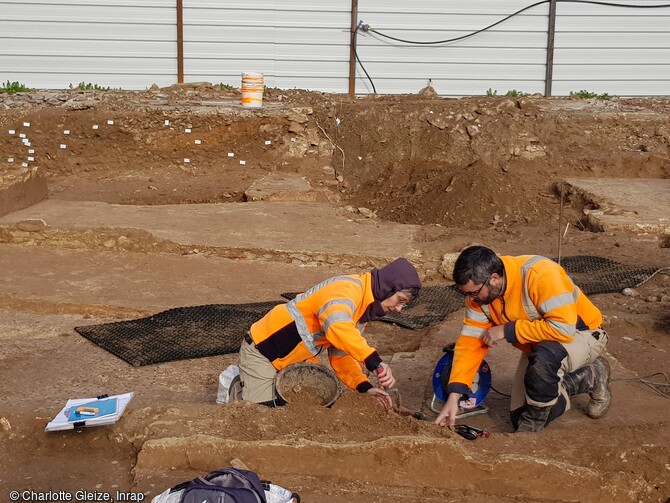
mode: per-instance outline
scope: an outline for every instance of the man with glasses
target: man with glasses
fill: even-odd
[[[278,305],[252,325],[240,348],[240,365],[241,399],[270,406],[281,405],[275,386],[276,373],[291,364],[302,362],[317,362],[321,352],[326,349],[332,369],[346,386],[359,392],[374,396],[382,407],[389,409],[393,406],[391,396],[383,389],[374,387],[363,372],[361,365],[375,373],[382,388],[394,388],[395,380],[390,367],[366,341],[362,334],[366,323],[393,311],[398,312],[418,295],[421,285],[417,271],[406,259],[400,258],[384,267],[360,274],[337,276],[321,282],[287,303]]]
[[[602,314],[568,276],[560,265],[542,256],[499,256],[484,246],[473,246],[464,250],[456,260],[453,276],[459,290],[466,298],[465,319],[457,342],[447,391],[448,397],[435,423],[442,426],[454,426],[461,394],[467,394],[479,367],[489,349],[508,342],[522,351],[512,388],[510,411],[512,424],[517,432],[537,432],[570,408],[570,397],[584,393],[589,393],[588,415],[595,419],[605,415],[611,400],[609,385],[610,364],[600,356],[608,340],[606,332],[601,328]]]

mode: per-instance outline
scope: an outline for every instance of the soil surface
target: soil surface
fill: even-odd
[[[233,463],[243,463],[261,476],[300,494],[304,502],[466,502],[487,499],[506,502],[670,502],[670,406],[667,383],[670,342],[670,275],[662,273],[626,292],[592,296],[603,312],[610,339],[606,355],[612,365],[613,403],[607,415],[596,422],[585,415],[587,397],[575,397],[572,409],[540,434],[514,434],[508,420],[508,397],[518,353],[511,347],[489,352],[494,385],[485,402],[489,412],[460,421],[490,430],[490,437],[470,441],[433,424],[431,374],[444,346],[456,339],[463,312],[448,316],[442,323],[417,331],[379,322],[371,323],[365,335],[395,371],[402,405],[429,418],[381,411],[374,399],[345,390],[330,409],[308,400],[291,399],[285,407],[271,409],[249,403],[215,404],[219,372],[238,361],[235,354],[134,368],[77,335],[74,326],[133,318],[180,305],[269,301],[283,292],[300,291],[334,274],[360,272],[355,266],[311,258],[283,260],[275,253],[219,257],[181,248],[107,245],[108,235],[99,230],[47,242],[17,229],[0,233],[2,266],[21,282],[0,281],[0,427],[0,501],[10,501],[10,491],[21,491],[20,501],[66,501],[60,491],[85,502],[107,492],[114,500],[150,498],[177,483]],[[670,234],[597,232],[587,222],[585,210],[598,209],[600,202],[565,185],[565,179],[602,178],[670,179],[670,102],[666,99],[615,99],[607,101],[533,97],[441,99],[429,94],[357,98],[296,90],[267,90],[262,109],[241,108],[240,94],[203,83],[137,92],[47,91],[0,96],[0,171],[5,186],[31,169],[46,178],[50,200],[140,205],[252,204],[256,201],[329,205],[355,221],[376,227],[392,223],[416,230],[426,254],[418,267],[425,284],[449,283],[449,269],[441,259],[477,242],[504,254],[596,255],[630,265],[670,267]],[[74,432],[44,433],[44,427],[69,399],[102,393],[136,392],[123,417],[115,425]],[[92,272],[79,292],[65,280],[64,263],[87,265]],[[106,300],[112,290],[121,300]]]

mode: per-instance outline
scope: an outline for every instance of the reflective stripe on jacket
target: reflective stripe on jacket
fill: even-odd
[[[382,362],[375,349],[369,346],[362,334],[365,324],[356,324],[366,309],[374,300],[371,282],[372,276],[370,272],[357,275],[341,276],[330,278],[311,288],[286,304],[277,305],[261,319],[251,326],[250,334],[259,351],[279,370],[291,364],[306,361],[317,362],[319,353],[326,347],[331,365],[338,376],[348,387],[364,391],[372,387],[362,370],[361,362],[372,372]]]
[[[489,328],[500,325],[505,325],[505,339],[521,350],[530,351],[529,345],[545,340],[551,340],[567,343],[571,341],[576,330],[595,329],[602,324],[602,314],[572,281],[563,268],[553,261],[543,256],[501,256],[504,266],[506,285],[504,296],[487,305],[480,305],[468,296],[466,300],[466,312],[461,332],[456,344],[454,359],[450,376],[449,391],[460,392],[471,386],[474,378],[488,350],[481,339]]]

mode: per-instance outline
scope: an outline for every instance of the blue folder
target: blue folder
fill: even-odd
[[[85,421],[112,414],[117,413],[117,398],[113,398],[109,399],[105,399],[94,401],[71,407],[68,413],[68,421]],[[81,414],[77,413],[77,409],[84,408],[95,408],[99,410],[94,415],[88,414]]]

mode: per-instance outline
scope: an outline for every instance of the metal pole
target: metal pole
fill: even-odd
[[[562,229],[563,209],[564,201],[564,188],[563,183],[561,183],[560,190],[560,204],[558,224],[558,255],[557,262],[560,266],[562,255],[562,242],[563,238]],[[567,233],[567,227],[566,230]]]
[[[555,39],[556,9],[556,4],[557,0],[550,0],[550,4],[548,26],[548,34],[547,51],[545,75],[545,96],[549,98],[552,94],[553,68],[554,49]]]
[[[358,14],[358,0],[352,0],[351,7],[351,23],[350,46],[349,78],[349,97],[355,97],[356,61],[356,48],[357,32],[358,20],[357,22]]]
[[[184,83],[184,63],[183,40],[183,0],[176,0],[177,16],[177,79],[179,84]]]

